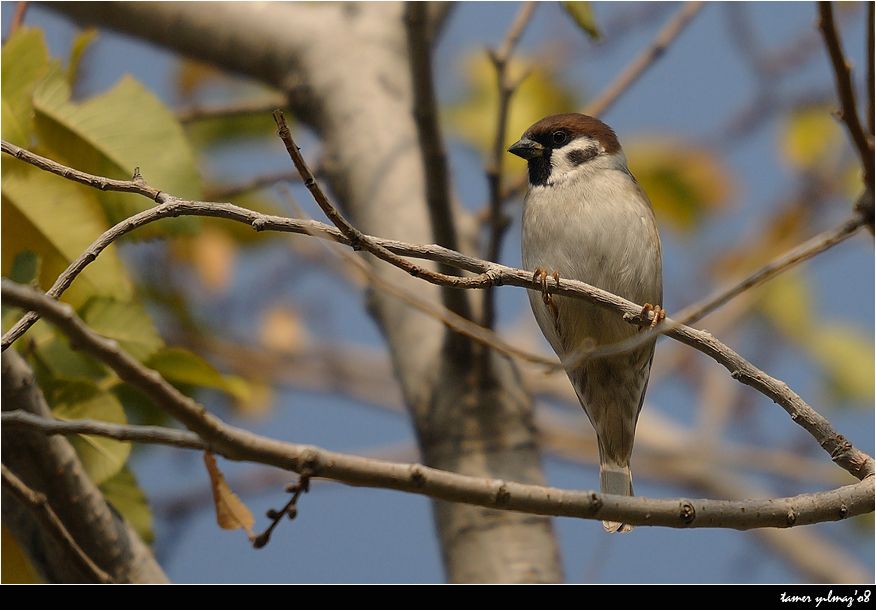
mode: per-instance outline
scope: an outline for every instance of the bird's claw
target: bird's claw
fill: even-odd
[[[645,303],[640,314],[641,320],[648,320],[649,316],[649,313],[653,313],[649,327],[649,329],[654,329],[658,323],[666,318],[666,312],[660,305],[653,305],[649,303]]]
[[[555,320],[558,320],[558,310],[548,285],[548,278],[551,277],[554,279],[556,287],[559,287],[560,283],[559,273],[555,271],[549,274],[544,268],[539,267],[534,271],[533,280],[539,283],[541,286],[542,299],[544,303],[550,310]]]

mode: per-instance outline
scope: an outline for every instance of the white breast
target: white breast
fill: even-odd
[[[549,272],[557,271],[561,278],[576,279],[601,288],[637,303],[662,304],[662,266],[659,239],[652,210],[637,184],[626,170],[621,158],[583,165],[559,181],[530,189],[524,204],[523,231],[523,261],[526,268],[532,270],[540,267]],[[576,347],[589,337],[598,344],[614,342],[629,336],[635,330],[615,314],[579,299],[557,298],[563,339],[557,335],[552,317],[542,302],[540,294],[530,291],[531,305],[542,330],[559,355]]]

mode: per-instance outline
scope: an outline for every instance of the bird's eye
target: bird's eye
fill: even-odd
[[[559,130],[552,133],[552,141],[555,146],[560,146],[565,145],[568,141],[569,136],[567,132]]]

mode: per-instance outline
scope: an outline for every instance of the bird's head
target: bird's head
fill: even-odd
[[[604,169],[622,169],[626,167],[626,161],[615,133],[608,125],[593,117],[576,112],[549,116],[533,124],[508,151],[528,161],[530,187],[551,186],[565,181],[577,175],[585,175],[587,170]]]

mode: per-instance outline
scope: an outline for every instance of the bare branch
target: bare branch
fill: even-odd
[[[838,226],[821,233],[771,261],[734,285],[726,287],[701,302],[693,304],[678,312],[677,317],[681,324],[692,324],[725,304],[740,294],[771,279],[776,276],[844,241],[856,233],[867,222],[862,214],[856,214]]]
[[[789,527],[843,519],[873,511],[874,488],[872,478],[833,490],[778,499],[732,501],[720,500],[654,499],[565,490],[468,476],[434,469],[418,464],[396,463],[327,451],[313,446],[286,443],[262,437],[227,426],[237,437],[231,445],[242,445],[228,456],[221,448],[215,451],[230,459],[249,460],[358,486],[392,489],[451,501],[525,513],[591,519],[622,519],[633,524],[682,528],[715,527],[742,529],[765,527]],[[42,418],[17,419],[16,425],[32,427],[53,434],[78,433],[85,425],[93,435],[110,430],[113,438],[161,438],[137,432],[137,426],[79,420],[77,429],[65,430],[72,422],[35,421]]]
[[[10,37],[23,25],[29,2],[26,0],[19,0],[16,4],[15,10],[8,34]]]
[[[438,120],[438,113],[431,59],[431,41],[428,31],[428,3],[408,2],[405,6],[404,19],[406,27],[408,49],[413,91],[412,111],[416,124],[425,179],[426,199],[433,236],[438,244],[454,250],[459,249],[451,201],[446,154]],[[446,307],[456,314],[468,319],[472,318],[468,294],[444,287],[442,291],[442,299]],[[468,342],[453,341],[452,349],[462,355],[467,354]],[[446,275],[458,275],[457,270],[445,265],[439,265],[439,270]]]
[[[3,140],[0,149],[4,152],[20,160],[35,166],[43,170],[102,191],[114,191],[138,194],[158,202],[161,191],[148,186],[139,176],[139,171],[135,168],[133,180],[118,180],[97,176],[76,170],[36,154]]]
[[[592,102],[587,107],[583,113],[593,116],[599,116],[605,113],[617,100],[667,49],[681,33],[689,23],[704,6],[704,2],[696,1],[686,3],[658,34],[651,44]]]
[[[851,67],[843,52],[842,45],[834,21],[832,3],[825,1],[818,1],[819,18],[818,25],[823,37],[832,65],[841,109],[838,114],[845,126],[861,160],[866,187],[872,192],[874,188],[874,142],[865,132],[859,119],[851,73]]]
[[[285,107],[287,102],[283,95],[275,95],[252,99],[237,100],[227,103],[211,105],[198,105],[181,109],[176,112],[177,120],[184,124],[219,118],[225,118],[255,114],[267,114],[279,107]]]
[[[518,79],[512,82],[509,78],[508,67],[512,53],[534,13],[537,3],[531,1],[523,4],[511,24],[499,49],[488,53],[497,74],[498,104],[496,129],[491,158],[486,172],[489,191],[489,235],[485,256],[486,260],[497,261],[503,237],[511,222],[503,212],[503,204],[506,199],[502,191],[503,173],[503,163],[505,156],[505,138],[511,97],[523,79]],[[485,328],[493,329],[495,321],[495,289],[487,288],[484,297],[482,324]]]
[[[876,11],[876,5],[871,2],[868,3],[867,34],[867,77],[868,99],[868,121],[869,131],[871,138],[874,136],[874,121],[876,121],[876,68],[874,68],[874,62],[876,62],[876,42],[874,42],[874,36],[876,36],[876,19],[874,19],[874,11]]]
[[[204,195],[207,199],[214,200],[220,200],[232,198],[244,193],[256,190],[282,182],[300,182],[300,175],[296,172],[285,170],[256,176],[240,183],[229,184],[206,189]]]
[[[466,278],[433,271],[421,266],[416,266],[390,250],[373,237],[364,234],[351,224],[338,210],[325,195],[302,156],[289,131],[281,111],[274,111],[274,117],[279,129],[279,134],[304,182],[316,202],[326,215],[344,236],[354,250],[362,249],[416,277],[421,277],[439,286],[459,288],[481,287],[492,283],[492,279],[485,273],[473,278]],[[448,262],[435,258],[442,263]],[[449,252],[453,249],[443,248]],[[452,267],[459,268],[451,263]]]
[[[256,230],[274,230],[308,234],[368,249],[382,259],[432,283],[461,288],[483,288],[495,285],[512,285],[537,290],[542,288],[529,271],[511,268],[472,257],[435,245],[421,246],[367,236],[348,223],[324,196],[286,129],[284,140],[306,184],[329,217],[341,227],[345,234],[319,223],[263,215],[231,204],[185,201],[160,193],[162,204],[123,221],[105,233],[56,281],[56,285],[67,284],[113,240],[135,228],[165,217],[185,215],[198,215],[220,217],[248,224]],[[656,330],[704,353],[729,370],[733,378],[754,388],[781,406],[795,422],[809,432],[836,463],[861,480],[874,472],[873,458],[857,449],[835,430],[828,420],[819,414],[783,382],[766,374],[708,333],[666,318]],[[642,306],[579,281],[565,279],[550,288],[554,293],[580,298],[623,315],[631,324],[648,325],[651,319],[642,319]],[[470,278],[444,275],[413,264],[400,255],[442,261],[452,266],[481,274]],[[44,159],[3,141],[2,149],[18,150],[17,157],[26,161],[34,157],[50,170],[61,175],[74,171]],[[75,171],[78,181],[104,183],[104,179]],[[183,409],[184,423],[200,423]],[[113,181],[108,187],[130,188],[128,183]],[[11,330],[3,339],[4,348],[14,340]],[[35,315],[25,325],[26,316],[14,328],[27,327],[35,320]],[[147,193],[158,192],[141,184],[138,188]]]
[[[207,450],[207,446],[201,438],[193,432],[158,426],[138,425],[118,425],[96,420],[70,420],[50,419],[20,410],[2,412],[0,419],[1,425],[10,429],[36,429],[50,435],[59,434],[67,435],[80,434],[90,434],[120,441],[128,441],[171,446],[188,449]]]
[[[28,486],[3,464],[2,469],[2,486],[29,508],[45,529],[59,545],[67,549],[69,556],[73,557],[84,574],[90,575],[95,582],[102,583],[113,583],[113,579],[93,561],[78,544],[66,528],[61,520],[49,504],[45,495],[35,491]],[[35,419],[43,419],[34,416]]]

